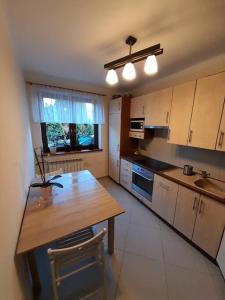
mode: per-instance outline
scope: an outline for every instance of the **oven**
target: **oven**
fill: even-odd
[[[137,165],[133,164],[132,171],[132,193],[138,198],[143,201],[146,205],[150,206],[152,201],[153,186],[154,178],[154,173],[147,169]]]
[[[144,132],[144,119],[131,119],[130,122],[130,131]]]

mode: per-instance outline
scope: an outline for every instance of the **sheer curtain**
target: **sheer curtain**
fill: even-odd
[[[87,93],[82,93],[58,88],[54,88],[48,87],[32,84],[30,89],[31,93],[32,107],[32,113],[34,122],[41,123],[41,122],[58,123],[65,123],[88,124],[104,124],[104,111],[103,98],[104,97]]]

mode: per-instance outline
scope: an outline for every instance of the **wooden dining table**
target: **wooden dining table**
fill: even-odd
[[[115,217],[125,212],[120,205],[88,170],[78,172],[62,174],[62,177],[55,181],[63,185],[62,189],[57,187],[49,188],[31,187],[29,193],[21,225],[16,251],[16,255],[26,255],[34,287],[39,288],[41,287],[36,258],[34,254],[35,249],[41,247],[59,239],[69,234],[74,233],[80,230],[99,223],[108,220],[108,250],[109,254],[113,254],[114,250],[114,231]]]

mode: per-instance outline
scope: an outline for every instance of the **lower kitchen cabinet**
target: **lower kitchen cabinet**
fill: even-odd
[[[197,217],[194,230],[192,241],[196,244],[211,256],[214,258],[216,257],[222,236],[225,224],[225,206],[201,194],[199,204]]]
[[[174,221],[174,227],[179,231],[190,239],[192,239],[192,236],[194,228],[196,217],[197,216],[200,199],[200,194],[197,193],[191,190],[179,185],[178,190],[176,207],[176,211]]]
[[[123,159],[121,159],[120,170],[120,184],[124,187],[129,191],[131,191],[132,181],[132,163],[129,162]]]
[[[152,202],[152,210],[153,210],[170,224],[173,224],[174,220],[174,216],[175,212],[177,195],[178,191],[178,184],[177,184],[162,177],[155,174],[154,179],[153,193]]]

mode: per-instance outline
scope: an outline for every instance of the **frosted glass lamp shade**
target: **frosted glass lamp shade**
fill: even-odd
[[[158,66],[157,61],[155,55],[150,55],[152,56],[148,56],[146,61],[145,63],[144,70],[146,74],[151,75],[157,73],[158,69]]]
[[[133,80],[136,76],[136,72],[133,64],[131,63],[127,63],[124,68],[123,71],[122,75],[124,79],[128,80],[129,81]]]
[[[114,84],[118,83],[118,78],[117,74],[115,70],[112,69],[108,71],[106,77],[106,82],[111,85],[116,85]]]

